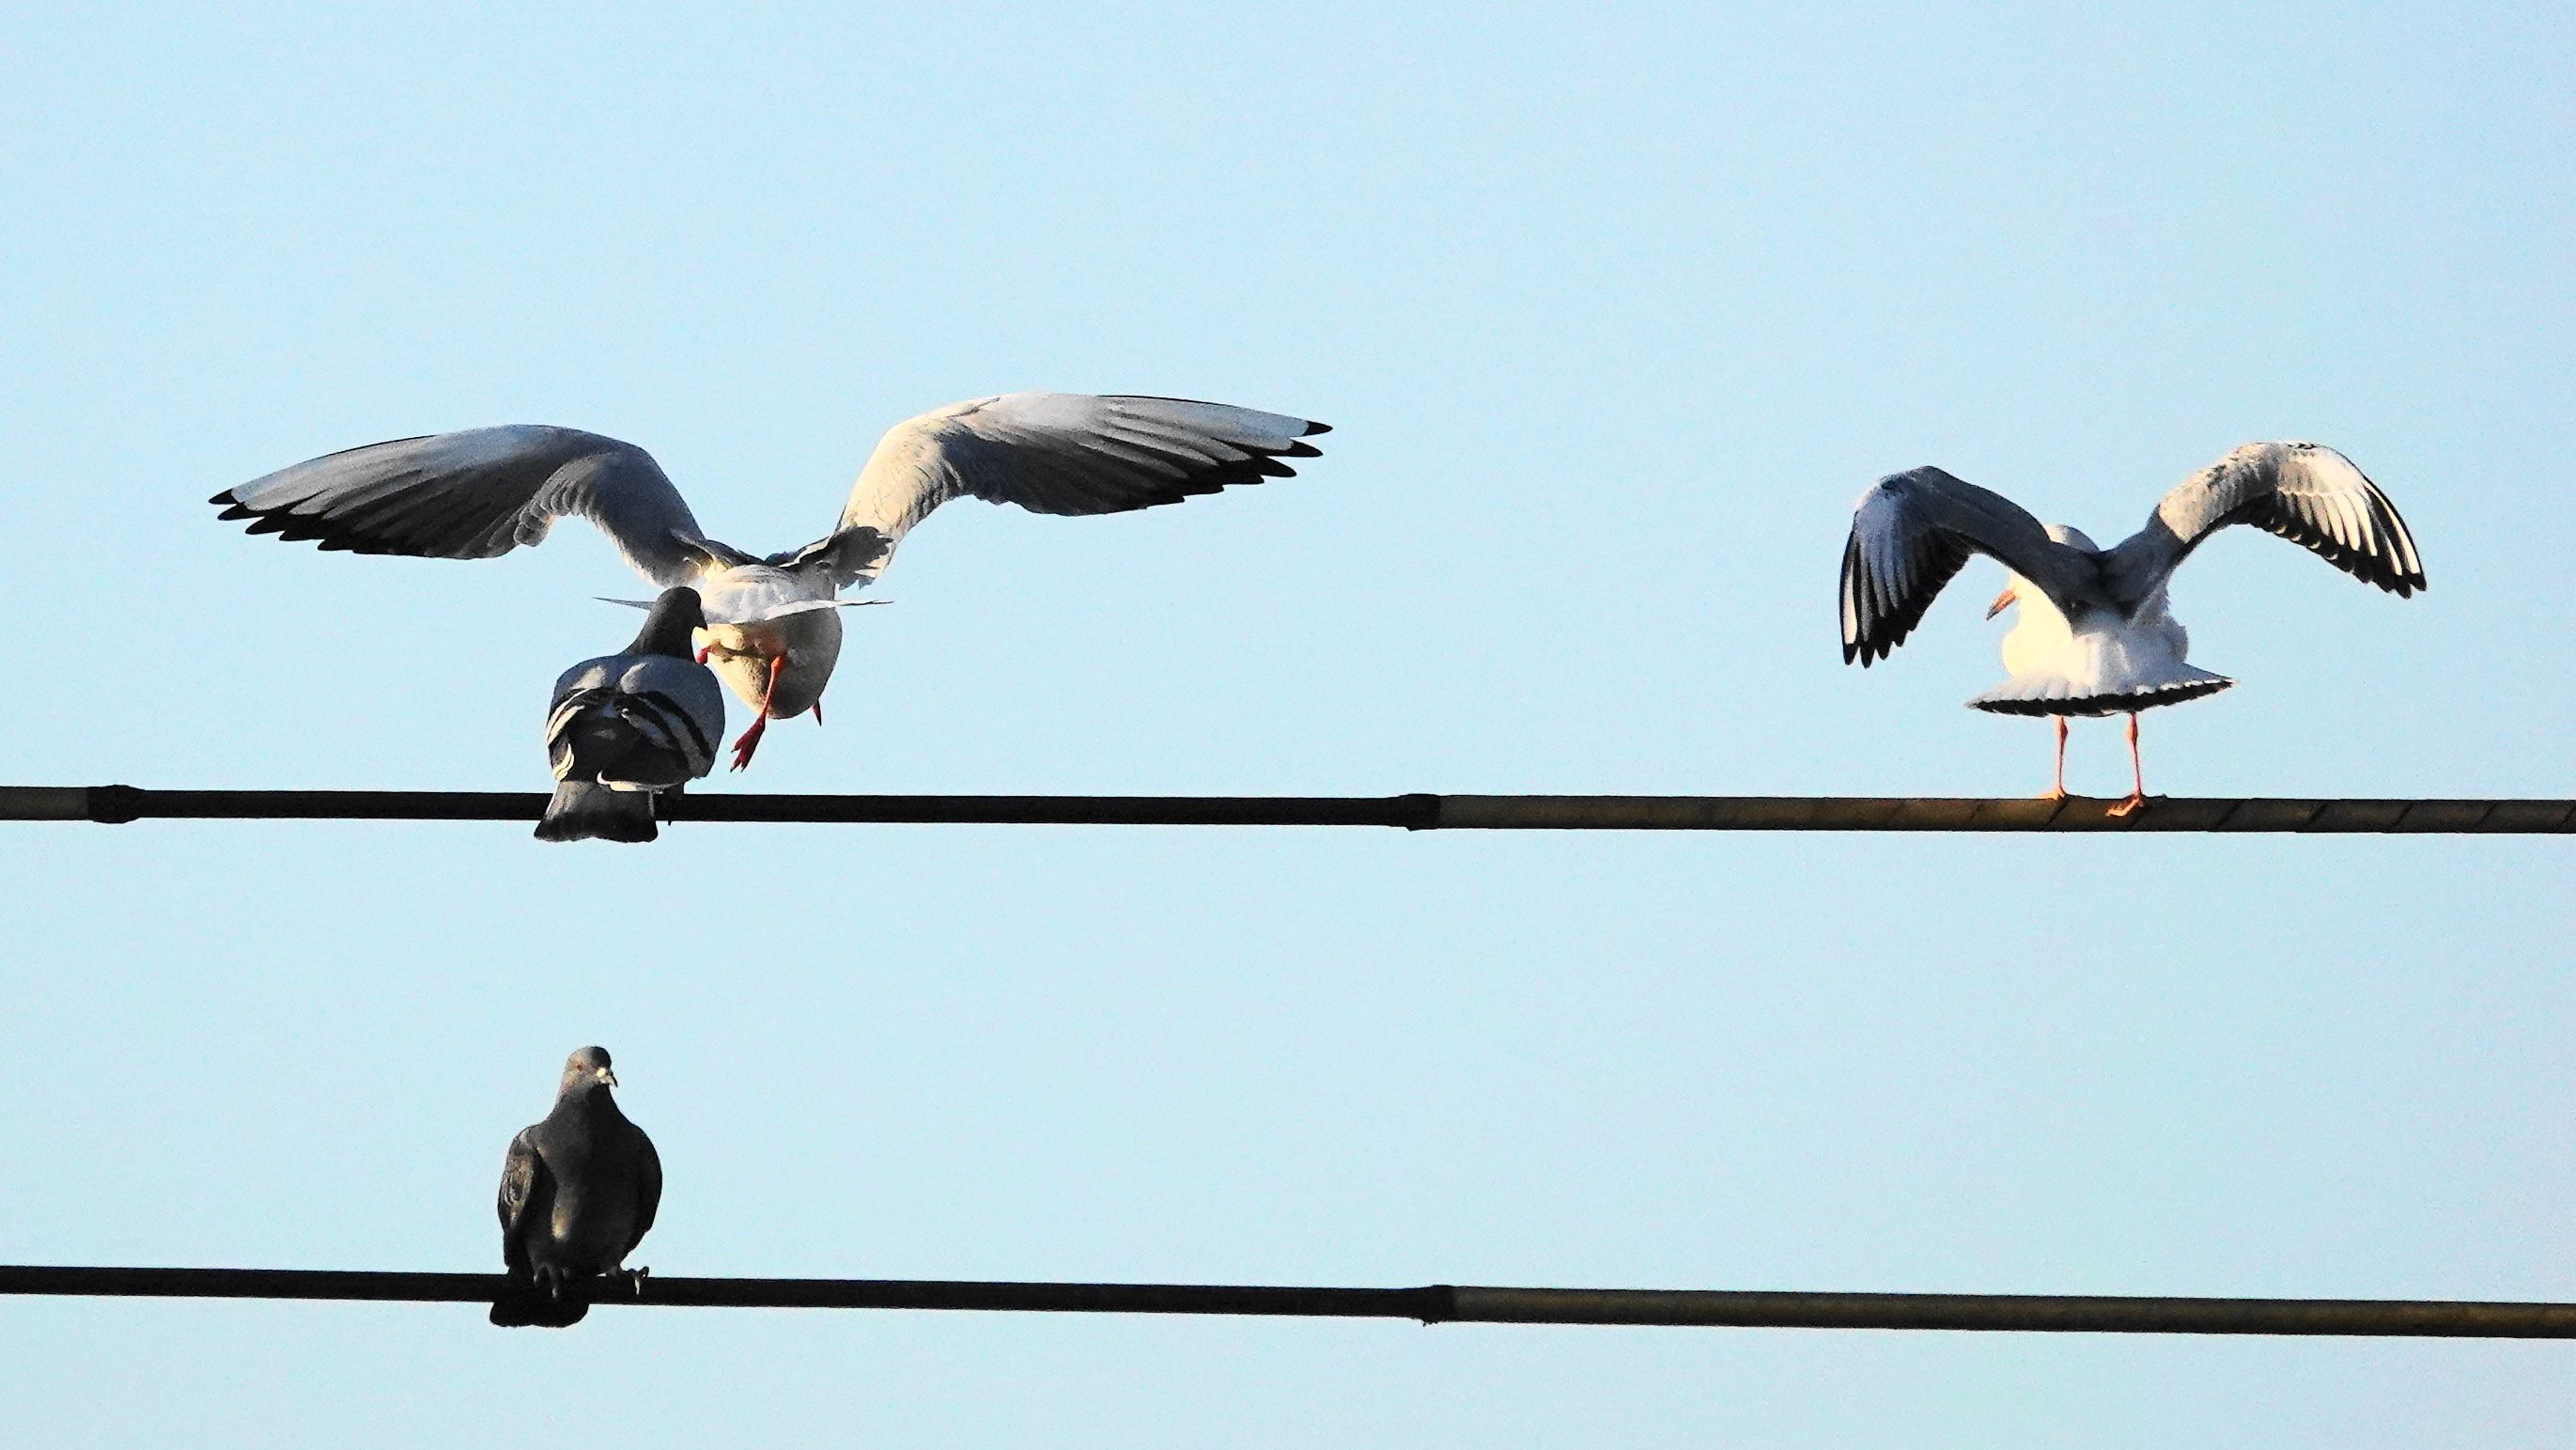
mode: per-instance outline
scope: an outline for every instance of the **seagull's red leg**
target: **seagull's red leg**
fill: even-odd
[[[2067,719],[2063,716],[2051,716],[2055,738],[2055,763],[2051,788],[2041,794],[2041,799],[2052,801],[2063,801],[2067,795],[2063,781],[2064,760],[2068,733]]]
[[[712,646],[704,646],[695,651],[695,662],[703,667],[709,660]]]
[[[2142,762],[2140,758],[2138,716],[2134,711],[2128,715],[2126,734],[2133,767],[2133,791],[2130,797],[2108,809],[2108,814],[2115,817],[2125,817],[2142,807],[2147,799],[2143,784]]]
[[[755,713],[755,719],[746,731],[734,744],[733,770],[740,770],[747,767],[765,730],[784,659],[784,652],[769,656],[769,668],[762,699]]]

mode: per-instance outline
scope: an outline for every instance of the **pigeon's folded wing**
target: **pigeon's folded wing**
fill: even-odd
[[[631,1254],[654,1223],[662,1190],[662,1170],[658,1155],[648,1136],[638,1127],[634,1132],[640,1152],[636,1217],[631,1237],[623,1252]]]
[[[503,1234],[505,1263],[513,1273],[527,1273],[530,1267],[522,1227],[530,1219],[532,1208],[538,1217],[547,1212],[552,1196],[552,1180],[539,1153],[531,1142],[529,1130],[523,1130],[513,1139],[507,1154],[497,1197],[497,1210]]]

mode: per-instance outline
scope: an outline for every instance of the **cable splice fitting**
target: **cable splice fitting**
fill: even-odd
[[[141,789],[124,785],[108,785],[87,788],[87,819],[95,823],[108,824],[125,824],[140,820],[144,793]]]

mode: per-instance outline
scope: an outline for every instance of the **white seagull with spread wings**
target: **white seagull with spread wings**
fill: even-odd
[[[734,747],[734,768],[747,766],[769,719],[815,712],[842,645],[839,592],[873,582],[899,539],[942,503],[965,495],[1048,514],[1083,515],[1130,511],[1295,472],[1285,460],[1313,457],[1324,423],[1221,404],[1155,397],[1022,392],[952,404],[901,423],[885,434],[857,479],[833,531],[800,549],[760,557],[709,538],[653,457],[633,443],[543,424],[493,427],[385,442],[316,458],[214,495],[223,519],[250,519],[249,531],[356,553],[483,559],[542,541],[557,518],[578,514],[607,534],[633,569],[658,587],[692,586],[701,594],[707,626],[695,636],[701,662],[710,663],[756,715]]]
[[[2125,816],[2146,800],[2138,748],[2138,711],[2210,695],[2234,682],[2187,664],[2188,635],[2167,609],[2167,584],[2175,569],[2215,530],[2248,523],[2304,546],[2352,576],[2404,597],[2427,586],[2408,528],[2388,499],[2345,455],[2308,442],[2265,442],[2241,446],[2170,491],[2141,531],[2107,552],[2072,527],[2042,524],[2013,502],[1931,466],[1885,477],[1860,497],[1841,568],[1840,607],[1844,660],[1866,666],[1890,653],[1919,623],[1935,595],[1977,552],[1998,559],[2012,574],[1987,616],[2018,602],[2021,616],[2002,644],[2009,680],[1967,702],[1986,711],[2055,718],[2057,774],[2045,798],[2062,799],[2067,716],[2126,713],[2134,791],[2111,812]]]

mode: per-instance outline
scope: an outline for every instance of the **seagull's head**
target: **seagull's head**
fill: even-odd
[[[610,1054],[604,1048],[593,1045],[577,1049],[566,1061],[560,1090],[567,1093],[601,1087],[615,1088],[618,1084],[612,1069]]]
[[[2061,524],[2047,524],[2043,528],[2052,541],[2090,554],[2101,552],[2092,540],[2080,530]],[[2019,573],[2012,573],[2004,590],[1990,604],[1985,617],[1991,619],[2018,601],[2022,591],[2031,586]]]

